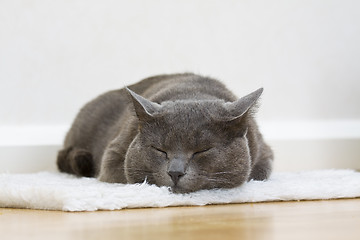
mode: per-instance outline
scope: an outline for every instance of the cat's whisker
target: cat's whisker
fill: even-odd
[[[230,175],[234,175],[234,172],[218,172],[214,173],[210,173],[210,175],[226,175],[226,174]]]

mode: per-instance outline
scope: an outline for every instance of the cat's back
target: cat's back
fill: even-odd
[[[120,126],[116,123],[126,121],[130,116],[128,109],[130,102],[126,91],[123,87],[122,89],[114,90],[102,94],[89,102],[83,107],[81,108],[72,125],[65,139],[64,146],[67,147],[74,146],[91,151],[95,158],[100,158],[103,152],[103,150],[110,140],[117,134],[119,129],[113,129]],[[188,81],[196,75],[190,73],[161,75],[147,78],[127,87],[135,92],[146,97],[151,96],[155,96],[159,91],[175,89],[177,84],[182,84]]]
[[[91,151],[95,158],[100,158],[108,142],[115,137],[124,125],[119,123],[127,122],[129,118],[134,115],[129,110],[130,103],[127,91],[124,89],[115,90],[104,93],[88,103],[81,109],[65,139],[64,143],[65,147],[76,146]],[[140,95],[153,101],[160,103],[165,101],[188,100],[206,100],[221,99],[225,101],[233,101],[237,99],[223,84],[216,80],[190,73],[162,75],[147,78],[135,84],[128,86],[128,88]]]
[[[152,101],[159,103],[166,101],[187,100],[210,100],[221,99],[227,101],[235,101],[237,98],[220,82],[214,79],[190,73],[186,73],[182,74],[164,75],[149,78],[129,87],[132,90],[142,96]]]

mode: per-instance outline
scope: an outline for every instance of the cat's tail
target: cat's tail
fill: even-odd
[[[95,175],[95,169],[92,154],[86,150],[72,147],[68,147],[58,152],[57,160],[57,164],[58,168],[61,172],[64,172],[77,175],[77,176],[94,177]]]

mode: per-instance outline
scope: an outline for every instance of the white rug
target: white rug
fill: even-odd
[[[294,173],[274,173],[268,181],[252,181],[234,189],[212,190],[205,190],[188,194],[173,194],[165,187],[161,187],[145,184],[136,184],[132,185],[103,183],[91,178],[77,178],[68,174],[44,172],[29,174],[0,174],[0,207],[24,208],[54,210],[73,211],[113,210],[126,208],[157,207],[235,203],[277,201],[327,199],[350,198],[360,197],[360,173],[352,170],[320,170]]]

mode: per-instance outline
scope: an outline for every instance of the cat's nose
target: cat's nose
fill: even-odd
[[[181,177],[185,175],[186,174],[182,171],[168,171],[168,174],[171,178],[175,185],[176,185]]]
[[[186,167],[186,163],[183,159],[179,158],[175,158],[171,160],[168,166],[167,172],[168,174],[171,178],[174,184],[177,185],[178,182],[181,177],[185,175]]]

